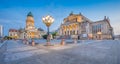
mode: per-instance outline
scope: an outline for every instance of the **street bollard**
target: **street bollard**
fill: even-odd
[[[64,39],[62,39],[60,44],[63,45],[65,45],[65,43]]]
[[[75,37],[74,41],[75,45],[77,43],[77,39]]]
[[[50,42],[46,42],[48,43],[45,45],[50,46],[51,45]]]
[[[28,46],[29,43],[26,39],[26,43]]]
[[[32,42],[32,46],[35,46],[35,43],[33,39]]]

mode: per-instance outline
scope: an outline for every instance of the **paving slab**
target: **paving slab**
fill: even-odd
[[[94,41],[87,41],[83,43],[73,44],[71,44],[63,46],[58,45],[54,46],[48,47],[45,46],[40,44],[41,45],[37,45],[33,47],[33,46],[23,44],[20,42],[9,41],[9,43],[7,45],[7,51],[3,54],[5,54],[5,58],[4,58],[6,62],[6,64],[120,64],[120,50],[119,52],[120,48],[120,41],[118,40],[102,40],[96,41],[96,40]]]

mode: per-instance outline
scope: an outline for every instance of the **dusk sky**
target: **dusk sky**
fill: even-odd
[[[0,0],[0,25],[3,25],[4,29],[4,35],[8,35],[8,30],[11,28],[17,29],[22,28],[24,28],[26,23],[27,14],[31,11],[34,17],[35,23],[35,27],[37,28],[41,27],[42,29],[46,30],[46,26],[43,23],[41,19],[43,18],[41,17],[48,15],[48,14],[54,17],[55,20],[53,24],[51,25],[50,30],[50,31],[55,30],[60,26],[61,22],[63,22],[63,19],[69,15],[72,10],[74,12],[72,13],[79,14],[81,12],[82,14],[88,18],[93,21],[96,21],[104,19],[104,16],[108,16],[110,18],[110,22],[114,29],[115,34],[120,34],[120,0]]]

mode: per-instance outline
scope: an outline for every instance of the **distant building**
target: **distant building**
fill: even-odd
[[[34,24],[34,20],[33,16],[31,12],[29,12],[27,16],[26,23],[25,31],[26,33],[26,38],[40,38],[39,32],[37,28],[35,28]]]
[[[109,18],[105,18],[107,17],[105,15],[104,19],[99,21],[93,22],[92,22],[91,26],[92,24],[92,33],[93,39],[112,39],[114,36],[113,28],[111,27]]]
[[[46,30],[45,32],[42,28],[38,28],[39,34],[41,39],[42,37],[42,36],[46,34]]]
[[[13,38],[18,39],[19,37],[18,32],[19,34],[19,31],[15,29],[9,29],[9,36]]]
[[[107,19],[105,15],[105,18],[102,20],[94,22],[90,20],[86,17],[84,16],[80,13],[81,14],[76,14],[70,13],[70,15],[66,18],[64,18],[63,22],[64,21],[61,25],[58,32],[60,37],[63,36],[65,37],[63,38],[76,38],[84,40],[87,39],[112,39],[114,34],[112,26],[110,25],[110,21],[108,17]]]
[[[45,33],[45,31],[43,29],[39,28],[35,28],[34,24],[34,20],[33,16],[31,12],[30,11],[27,15],[26,23],[26,27],[25,28],[21,28],[17,30],[15,29],[10,29],[9,32],[9,36],[13,37],[14,38],[21,39],[25,39],[25,38],[29,39],[34,38],[42,38],[42,35],[46,34]]]
[[[4,26],[0,25],[0,37],[3,37],[3,27]]]
[[[18,36],[19,34],[19,39],[23,39],[26,38],[26,34],[25,29],[21,28],[17,31],[19,31]]]

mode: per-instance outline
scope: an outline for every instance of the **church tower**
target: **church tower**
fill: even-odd
[[[25,27],[26,33],[26,38],[35,38],[36,36],[37,29],[36,31],[34,24],[34,20],[33,16],[31,12],[30,11],[27,15],[26,24],[26,29]]]
[[[34,20],[33,16],[31,12],[30,11],[27,15],[26,24],[26,30],[28,30],[35,29],[34,24]]]

